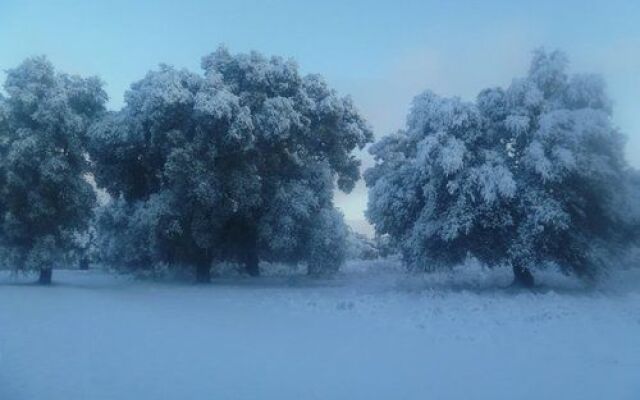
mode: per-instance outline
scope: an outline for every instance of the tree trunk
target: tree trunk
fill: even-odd
[[[513,265],[513,271],[514,277],[513,286],[516,286],[524,288],[532,288],[534,285],[534,278],[532,274],[528,268],[516,265]]]
[[[314,277],[319,277],[321,274],[322,270],[318,264],[317,263],[313,263],[307,262],[307,275]]]
[[[256,277],[260,275],[259,265],[258,242],[258,236],[256,228],[252,224],[247,224],[245,231],[245,237],[244,244],[245,249],[244,260],[246,272],[252,277]]]
[[[50,269],[40,269],[40,271],[38,283],[41,285],[50,285],[52,281],[52,269],[48,268]]]
[[[208,261],[204,262],[200,262],[196,267],[196,282],[199,283],[210,283],[211,281],[211,263]]]
[[[86,257],[82,257],[79,264],[79,269],[82,270],[88,270],[89,268],[89,259]]]
[[[248,251],[246,255],[245,266],[247,273],[251,276],[256,277],[260,275],[259,264],[259,260],[257,252],[254,247]]]

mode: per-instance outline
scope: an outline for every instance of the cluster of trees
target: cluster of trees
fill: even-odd
[[[459,263],[467,256],[474,257],[490,265],[512,266],[516,284],[533,286],[532,267],[551,264],[582,277],[592,278],[638,238],[640,219],[640,176],[625,163],[623,137],[611,123],[611,103],[606,95],[604,82],[598,75],[567,75],[567,59],[562,52],[535,51],[527,77],[513,81],[508,88],[492,88],[481,91],[474,103],[454,98],[442,98],[428,91],[415,98],[405,129],[386,137],[370,148],[377,164],[364,174],[369,191],[368,216],[378,233],[387,234],[394,240],[407,264],[414,269],[427,270]]]
[[[335,188],[348,193],[359,178],[360,161],[352,153],[373,141],[373,133],[348,97],[340,97],[317,75],[300,75],[295,62],[254,53],[234,55],[222,47],[202,59],[203,74],[162,65],[131,85],[121,111],[106,111],[107,98],[100,80],[58,73],[44,57],[32,58],[6,73],[5,98],[0,93],[0,242],[5,262],[19,269],[39,270],[41,283],[51,282],[51,269],[74,249],[95,247],[103,262],[135,271],[161,263],[193,270],[198,281],[209,282],[211,266],[218,262],[242,263],[249,275],[259,275],[259,261],[305,263],[310,274],[333,273],[347,257],[373,258],[397,248],[410,269],[428,270],[450,266],[472,256],[491,266],[510,265],[518,285],[533,286],[532,267],[553,264],[587,279],[595,276],[611,257],[637,241],[640,224],[640,176],[624,163],[624,138],[611,123],[611,106],[601,77],[566,74],[567,58],[560,52],[536,51],[527,77],[515,80],[508,88],[484,89],[473,103],[425,92],[415,98],[405,128],[370,146],[376,164],[364,174],[370,191],[367,215],[377,232],[377,244],[348,230],[332,199]],[[97,206],[97,189],[109,194],[107,203]]]
[[[334,186],[348,193],[359,178],[360,161],[351,153],[372,141],[373,134],[348,97],[340,97],[317,75],[302,76],[294,62],[275,57],[269,59],[257,53],[234,55],[222,48],[202,59],[203,75],[162,65],[131,86],[125,96],[126,106],[118,112],[105,112],[106,97],[100,81],[57,73],[45,58],[32,58],[9,72],[5,86],[8,97],[1,100],[2,176],[2,241],[6,252],[15,256],[10,263],[18,268],[40,270],[42,284],[51,281],[51,269],[89,225],[97,198],[89,178],[110,195],[112,200],[95,214],[96,241],[104,262],[135,269],[163,262],[179,268],[195,268],[197,281],[208,282],[212,263],[222,261],[242,262],[251,276],[259,274],[258,261],[305,262],[311,274],[334,272],[345,259],[347,229],[342,216],[333,205]]]

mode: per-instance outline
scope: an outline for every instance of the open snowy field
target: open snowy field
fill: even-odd
[[[146,282],[96,271],[54,271],[54,286],[42,287],[26,284],[30,278],[0,275],[0,400],[291,399],[610,399],[640,399],[640,290],[636,273],[613,279],[595,289],[585,290],[567,280],[542,277],[543,287],[534,292],[496,289],[495,282],[508,283],[508,274],[475,279],[473,274],[454,279],[443,275],[423,278],[404,274],[388,265],[353,263],[335,279],[317,281],[301,276],[218,279],[208,286]]]

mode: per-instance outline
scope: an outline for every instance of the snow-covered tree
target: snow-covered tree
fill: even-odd
[[[601,77],[586,75],[567,76],[565,56],[559,52],[547,53],[541,50],[535,52],[529,73],[525,78],[515,80],[507,89],[495,88],[482,91],[475,102],[464,102],[457,98],[443,99],[428,91],[416,97],[407,120],[407,128],[383,139],[370,148],[377,164],[364,175],[370,190],[368,216],[379,234],[389,234],[400,247],[405,261],[413,268],[428,269],[459,263],[469,254],[490,265],[512,265],[516,283],[527,286],[533,285],[532,267],[552,263],[567,271],[591,278],[602,266],[603,252],[610,251],[634,236],[638,225],[639,205],[633,201],[638,186],[624,160],[622,135],[611,125],[611,109]]]
[[[93,128],[89,146],[98,185],[105,188],[116,200],[100,219],[105,242],[114,250],[124,246],[128,251],[115,250],[110,253],[124,255],[127,263],[139,265],[160,261],[175,265],[196,266],[198,281],[209,281],[211,262],[226,260],[244,263],[250,275],[259,274],[258,261],[307,262],[311,273],[336,269],[344,258],[343,243],[336,239],[345,236],[344,222],[333,206],[334,181],[342,191],[350,191],[359,177],[359,162],[351,153],[356,148],[361,148],[372,139],[372,134],[350,99],[340,97],[317,75],[301,76],[294,62],[275,57],[267,58],[257,53],[234,55],[221,48],[202,59],[203,75],[163,65],[132,85],[125,97],[126,105],[121,111],[111,114]]]
[[[349,227],[347,238],[347,259],[356,260],[370,260],[378,258],[380,254],[375,242],[365,235],[355,231]]]
[[[40,270],[40,283],[50,283],[53,266],[61,260],[74,243],[74,235],[86,229],[95,203],[95,195],[92,187],[86,179],[88,167],[84,146],[87,129],[94,119],[102,113],[107,98],[99,78],[83,78],[56,72],[51,64],[43,57],[29,58],[16,68],[8,71],[4,87],[8,95],[1,108],[0,117],[1,176],[2,228],[2,243],[11,264],[20,269]]]
[[[526,80],[516,80],[505,93],[504,102],[508,111],[503,119],[491,120],[490,126],[497,131],[502,131],[512,157],[511,168],[521,189],[515,208],[515,234],[509,252],[516,274],[526,272],[533,266],[551,262],[580,276],[591,279],[608,265],[607,261],[613,259],[637,232],[640,211],[636,193],[640,189],[624,159],[624,138],[611,122],[611,103],[606,94],[603,78],[595,75],[566,75],[566,56],[559,52],[547,53],[541,50],[536,51]]]

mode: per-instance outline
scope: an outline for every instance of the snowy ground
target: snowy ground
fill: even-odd
[[[640,288],[636,272],[587,291],[574,283],[553,277],[535,293],[496,289],[496,282],[507,283],[508,275],[464,275],[455,279],[444,275],[424,278],[409,276],[385,264],[354,264],[346,272],[331,280],[314,281],[301,276],[219,279],[210,286],[145,282],[99,272],[55,271],[53,287],[37,287],[0,272],[0,400],[293,399],[563,399],[640,399]]]

